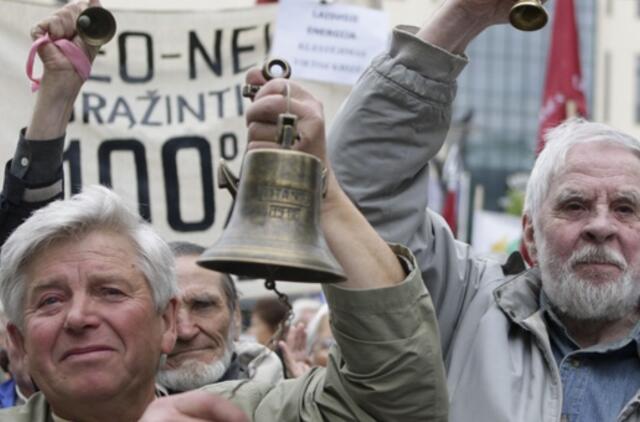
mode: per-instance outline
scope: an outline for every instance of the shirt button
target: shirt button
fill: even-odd
[[[567,422],[569,421],[567,416],[563,414],[561,417],[561,422]]]
[[[578,368],[580,365],[580,361],[576,358],[574,358],[570,360],[570,364],[575,368]]]
[[[20,160],[20,162],[21,166],[26,167],[29,165],[29,159],[26,157],[22,157]]]

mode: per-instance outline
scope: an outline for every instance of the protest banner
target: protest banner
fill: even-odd
[[[209,246],[220,235],[230,208],[231,198],[227,192],[217,188],[216,171],[219,160],[224,159],[238,174],[246,143],[245,112],[249,102],[240,95],[246,71],[252,67],[261,66],[269,52],[277,6],[260,6],[226,11],[147,11],[113,10],[119,28],[114,39],[104,47],[96,59],[90,76],[77,99],[66,137],[64,170],[66,195],[80,191],[83,186],[99,183],[108,185],[138,207],[139,212],[168,240],[188,240]],[[15,0],[0,0],[0,49],[4,52],[2,57],[0,117],[4,140],[0,147],[0,159],[9,160],[13,154],[19,130],[28,124],[35,98],[25,74],[25,62],[31,43],[29,32],[32,26],[55,11],[57,7]],[[334,110],[348,91],[313,85],[312,90]],[[35,75],[43,71],[36,65]]]

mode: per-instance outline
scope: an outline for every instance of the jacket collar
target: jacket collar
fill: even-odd
[[[539,296],[540,298],[541,284],[540,273],[538,268],[534,267],[511,278],[494,290],[493,294],[497,304],[513,322],[521,325],[522,321],[528,318],[540,309]]]

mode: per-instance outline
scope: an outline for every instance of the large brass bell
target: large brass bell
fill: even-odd
[[[534,31],[540,29],[545,26],[548,20],[548,15],[540,0],[518,0],[510,10],[509,17],[511,25],[518,29],[525,31]]]
[[[89,7],[82,12],[76,21],[76,28],[78,33],[85,43],[94,47],[99,47],[105,44],[112,39],[116,32],[116,22],[114,17],[107,9],[100,7]]]
[[[218,271],[256,278],[287,281],[318,282],[335,282],[345,280],[344,272],[329,250],[319,225],[320,221],[320,206],[324,189],[323,163],[313,155],[289,149],[262,149],[248,152],[244,159],[238,185],[233,211],[228,225],[217,242],[203,253],[198,261],[201,266]],[[280,115],[278,141],[286,148],[295,142],[297,134],[295,127],[297,116],[284,112]],[[229,187],[233,193],[237,182],[223,164],[219,173],[219,185]]]

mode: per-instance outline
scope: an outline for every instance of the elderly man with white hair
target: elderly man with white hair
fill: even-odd
[[[524,241],[535,266],[519,274],[510,274],[497,263],[476,257],[468,245],[455,240],[443,218],[427,208],[428,162],[441,147],[450,122],[456,77],[466,65],[465,46],[491,24],[506,22],[513,0],[447,0],[423,28],[397,27],[388,53],[378,57],[364,74],[334,123],[329,142],[331,162],[345,191],[386,240],[408,244],[416,256],[437,310],[450,394],[450,418],[452,422],[633,421],[640,421],[640,141],[605,125],[578,120],[570,121],[547,134],[547,144],[534,165],[527,189],[523,223]]]

